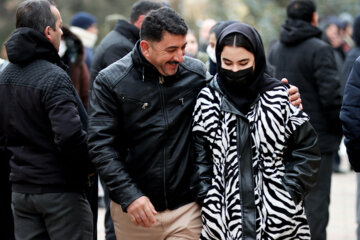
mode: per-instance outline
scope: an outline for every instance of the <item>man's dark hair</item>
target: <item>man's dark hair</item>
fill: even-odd
[[[135,3],[132,6],[130,17],[130,23],[135,23],[141,15],[145,15],[152,10],[155,10],[160,8],[164,6],[163,4],[157,2],[147,1],[139,1]]]
[[[141,40],[147,40],[159,42],[162,38],[164,31],[176,35],[181,35],[185,36],[187,34],[188,28],[183,18],[179,15],[172,9],[168,7],[163,7],[156,10],[151,10],[145,18],[142,24],[140,35]]]
[[[56,32],[56,24],[57,18],[53,14],[51,10],[51,5],[55,6],[52,1],[44,0],[28,0],[21,3],[17,9],[16,16],[16,28],[25,27],[33,28],[43,34],[45,27],[50,26]]]
[[[287,9],[287,17],[293,19],[297,19],[302,20],[307,22],[311,22],[312,20],[313,13],[316,12],[316,5],[314,1],[312,0],[293,0],[288,4]]]

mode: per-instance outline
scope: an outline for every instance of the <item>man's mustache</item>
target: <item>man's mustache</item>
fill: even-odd
[[[179,64],[179,62],[175,61],[169,61],[166,63],[173,64]]]

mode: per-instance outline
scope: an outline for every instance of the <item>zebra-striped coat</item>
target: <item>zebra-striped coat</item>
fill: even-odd
[[[203,224],[201,239],[310,239],[310,233],[302,202],[303,197],[311,188],[316,180],[316,175],[320,162],[316,135],[308,121],[308,117],[305,113],[294,107],[289,102],[285,86],[280,86],[262,93],[255,102],[246,116],[237,110],[226,97],[222,95],[214,79],[209,87],[203,88],[198,97],[194,112],[193,132],[195,144],[197,177],[199,185],[203,184],[202,188],[207,190],[203,194],[202,218]],[[290,150],[289,157],[285,157]]]

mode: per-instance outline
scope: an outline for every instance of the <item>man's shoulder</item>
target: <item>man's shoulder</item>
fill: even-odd
[[[324,48],[322,47],[330,48],[330,45],[326,42],[320,38],[314,37],[310,37],[312,38],[309,38],[305,40],[304,39],[304,43],[308,44],[310,48],[311,47],[315,50],[316,48],[320,47]]]
[[[112,85],[115,85],[128,74],[133,68],[133,60],[131,56],[131,52],[130,52],[122,58],[111,64],[107,67],[99,72],[98,77],[96,78],[100,78],[96,81],[101,81],[101,79],[106,79],[107,82]]]
[[[133,44],[124,36],[120,33],[114,30],[112,30],[112,31],[108,33],[100,43],[98,47],[98,49],[102,49],[102,51],[108,51],[113,49],[114,48],[128,47],[131,48],[133,47]]]
[[[206,77],[207,75],[207,70],[205,64],[199,60],[191,57],[184,56],[184,61],[180,64],[185,70],[190,71],[199,75],[203,77]]]
[[[34,84],[41,82],[46,83],[50,80],[57,79],[61,80],[63,79],[67,79],[71,81],[68,75],[65,70],[55,64],[42,59],[37,59],[25,65],[13,64],[9,64],[9,68],[7,68],[7,73],[12,74],[17,73],[18,75],[24,77],[19,77],[19,79],[23,78],[31,79],[35,79]],[[32,81],[27,81],[30,82]]]

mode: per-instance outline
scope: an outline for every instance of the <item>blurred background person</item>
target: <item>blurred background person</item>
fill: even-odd
[[[349,75],[355,61],[360,55],[360,14],[359,14],[355,17],[353,27],[353,38],[355,45],[348,53],[345,60],[343,71],[343,73],[345,81],[347,81]]]
[[[340,117],[343,123],[344,139],[350,163],[356,172],[357,185],[356,204],[356,211],[357,231],[356,230],[357,240],[360,240],[360,173],[358,173],[360,170],[358,158],[360,154],[359,146],[360,146],[359,126],[360,122],[360,103],[359,99],[360,95],[360,59],[357,58],[360,56],[360,13],[355,18],[353,28],[354,29],[353,36],[355,47],[351,49],[347,55],[344,65],[344,74],[346,81],[342,106]]]
[[[89,84],[90,74],[87,66],[85,62],[85,50],[81,40],[66,27],[62,26],[63,35],[60,43],[59,54],[60,58],[69,68],[68,73],[75,87],[86,110],[88,109]]]
[[[200,28],[199,31],[199,51],[204,52],[206,52],[206,49],[209,43],[209,39],[210,29],[215,25],[217,21],[213,19],[209,18],[201,22]]]
[[[189,29],[187,34],[186,37],[186,41],[187,43],[185,49],[185,55],[198,59],[204,63],[206,63],[208,60],[208,56],[206,53],[198,51],[198,42],[196,37],[193,31]]]
[[[304,201],[306,214],[309,224],[311,233],[311,239],[316,240],[326,240],[326,229],[328,225],[332,170],[333,163],[340,144],[342,134],[339,116],[342,95],[339,76],[334,56],[334,51],[326,42],[321,39],[322,32],[318,25],[318,21],[317,8],[315,2],[311,0],[293,0],[288,5],[286,9],[287,18],[284,22],[280,32],[280,40],[276,42],[270,51],[269,57],[269,61],[275,69],[275,77],[280,78],[285,76],[289,79],[289,83],[296,85],[298,87],[302,97],[304,110],[310,117],[310,122],[314,127],[319,137],[319,143],[321,154],[321,163],[318,180],[315,186],[307,196]]]
[[[358,172],[360,172],[360,163],[359,159],[360,153],[360,57],[358,57],[354,63],[352,70],[351,70],[345,87],[345,91],[340,115],[340,118],[342,122],[343,130],[345,138],[345,143],[349,160],[353,169],[357,172],[357,185],[356,208],[357,232],[357,239],[360,240],[360,176]]]
[[[85,47],[86,53],[85,61],[88,68],[89,70],[94,56],[94,48],[97,38],[98,35],[97,20],[94,16],[89,13],[85,12],[77,12],[72,18],[70,22],[70,29],[75,35],[79,37]]]
[[[345,33],[344,28],[345,30],[345,24],[338,17],[334,16],[330,16],[324,19],[321,23],[323,30],[323,39],[332,47],[335,58],[335,61],[337,69],[337,74],[340,81],[341,91],[342,95],[344,93],[345,79],[343,72],[343,69],[346,56],[346,52],[345,51],[346,47],[344,47],[346,44],[344,40]],[[338,153],[334,156],[333,169],[333,173],[344,173],[344,171],[340,169],[340,157]]]
[[[338,16],[340,21],[342,21],[344,25],[344,35],[343,40],[344,38],[344,46],[343,48],[346,53],[348,53],[355,45],[355,43],[352,37],[353,35],[353,28],[354,20],[353,16],[350,13],[344,12]]]

